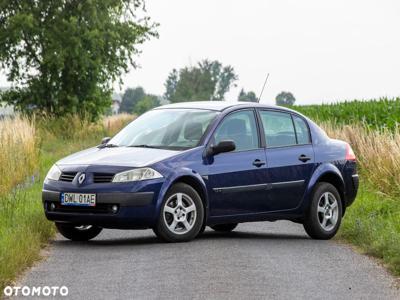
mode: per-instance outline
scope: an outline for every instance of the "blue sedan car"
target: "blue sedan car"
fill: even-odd
[[[153,229],[156,235],[165,241],[172,242],[189,241],[203,232],[206,225],[221,233],[231,231],[241,222],[288,220],[302,224],[310,237],[317,239],[331,239],[337,232],[347,207],[351,205],[357,195],[358,179],[355,156],[348,143],[330,138],[313,122],[301,114],[289,109],[252,103],[232,102],[189,102],[162,106],[143,114],[112,138],[105,138],[99,146],[73,154],[57,162],[48,173],[44,183],[42,198],[47,219],[54,221],[61,234],[70,240],[89,240],[98,235],[103,228],[130,229]]]

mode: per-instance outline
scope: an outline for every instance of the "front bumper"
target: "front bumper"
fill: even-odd
[[[46,216],[48,220],[59,222],[66,222],[79,225],[95,225],[106,228],[146,228],[153,227],[155,222],[155,192],[104,192],[96,193],[96,207],[90,207],[68,206],[62,206],[60,200],[61,192],[48,190],[42,190],[42,199],[44,206]],[[117,212],[113,212],[112,207],[117,205],[118,209]]]

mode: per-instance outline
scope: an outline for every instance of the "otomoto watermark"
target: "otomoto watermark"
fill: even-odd
[[[24,296],[29,297],[33,296],[46,297],[56,297],[60,296],[64,297],[68,296],[69,292],[67,286],[38,286],[34,287],[26,286],[6,286],[3,291],[4,296],[10,297],[15,296]]]

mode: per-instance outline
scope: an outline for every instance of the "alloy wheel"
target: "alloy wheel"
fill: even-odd
[[[196,222],[197,212],[195,204],[192,198],[186,194],[182,193],[175,193],[166,200],[163,210],[163,219],[168,230],[175,234],[184,234],[188,232],[192,229]]]
[[[338,220],[339,210],[338,203],[336,197],[330,192],[323,193],[318,202],[318,207],[317,211],[319,223],[323,230],[327,231],[331,231],[336,225]]]

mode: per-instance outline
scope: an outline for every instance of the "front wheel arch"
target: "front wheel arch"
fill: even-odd
[[[184,176],[177,178],[172,184],[172,185],[178,183],[184,183],[192,187],[199,195],[203,204],[204,211],[203,222],[203,226],[199,234],[201,235],[204,232],[206,225],[209,213],[209,209],[208,200],[206,189],[204,183],[199,182],[199,180],[191,176]]]
[[[178,182],[173,184],[165,195],[162,204],[160,212],[157,218],[157,222],[153,229],[154,233],[163,240],[169,242],[182,242],[189,241],[198,236],[204,225],[204,214],[205,210],[200,196],[192,186],[182,182]],[[168,221],[165,214],[166,213],[174,218]],[[186,231],[182,232],[181,228],[177,228],[177,224],[182,228],[183,223]],[[195,209],[185,210],[195,204]],[[169,208],[168,210],[164,211],[165,206]],[[172,231],[171,229],[169,223],[172,222]],[[192,202],[191,206],[186,202]],[[174,206],[169,205],[168,203],[175,204]],[[184,196],[186,196],[186,201],[184,201]],[[190,224],[190,229],[186,226]],[[192,219],[192,223],[188,219]],[[195,212],[195,215],[190,215]]]

